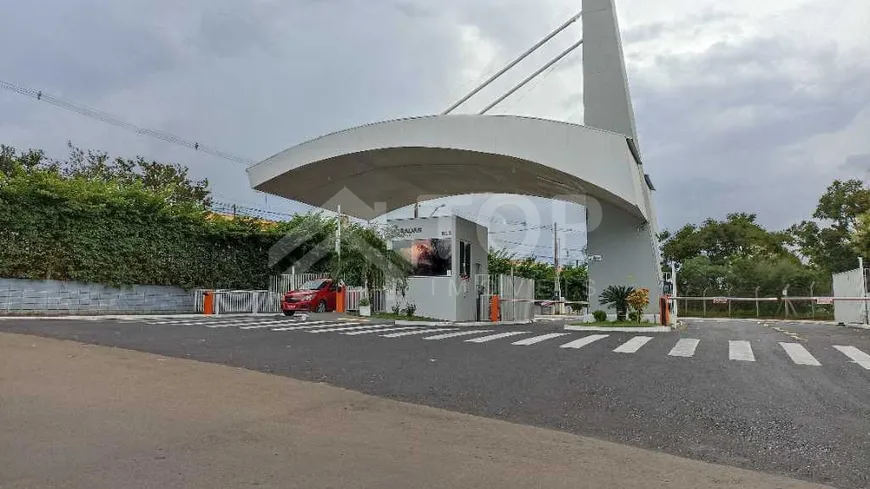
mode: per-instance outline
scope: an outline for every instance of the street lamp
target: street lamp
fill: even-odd
[[[591,306],[590,301],[590,266],[592,262],[598,262],[602,261],[602,255],[587,255],[583,261],[587,267],[586,274],[587,272],[586,288],[587,302],[587,313],[588,315]]]
[[[433,210],[429,217],[433,217],[434,215],[440,208],[445,207],[448,205],[446,204],[440,204]]]

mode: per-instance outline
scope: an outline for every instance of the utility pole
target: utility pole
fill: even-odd
[[[678,315],[678,304],[677,277],[676,264],[673,260],[671,263],[671,273],[672,289],[672,293],[674,297],[674,301],[671,318],[672,324],[676,324],[677,319]]]
[[[862,321],[864,325],[868,324],[868,310],[866,296],[867,287],[866,286],[866,277],[864,267],[863,257],[858,257],[859,265],[859,269],[861,277],[861,284],[862,288],[861,293],[861,297],[865,300],[862,300]]]
[[[555,276],[554,290],[555,300],[560,302],[562,297],[561,290],[560,273],[559,254],[558,231],[557,223],[555,221],[553,225],[554,237],[554,278]],[[562,303],[558,302],[559,305],[557,310],[562,311]]]
[[[418,218],[419,216],[419,202],[415,202],[414,205],[414,212],[413,216],[414,218]]]
[[[511,303],[512,315],[511,320],[516,320],[517,317],[516,312],[516,298],[515,291],[516,293],[515,284],[515,266],[512,262],[511,267]]]
[[[339,276],[341,273],[341,234],[342,220],[341,207],[339,204],[337,207],[338,220],[337,218],[337,226],[335,246],[335,250],[337,254],[338,260],[338,264]],[[340,276],[336,278],[340,280]]]

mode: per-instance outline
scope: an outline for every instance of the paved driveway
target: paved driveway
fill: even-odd
[[[225,364],[341,386],[369,394],[616,441],[698,459],[770,472],[847,488],[864,488],[870,485],[870,337],[866,331],[826,325],[763,324],[751,321],[693,321],[682,331],[658,334],[564,332],[558,324],[541,323],[522,327],[468,328],[428,328],[350,321],[320,322],[313,315],[307,322],[282,317],[155,321],[0,321],[0,330],[36,334]]]

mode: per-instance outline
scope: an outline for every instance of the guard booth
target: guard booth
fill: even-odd
[[[387,224],[394,227],[402,235],[388,242],[389,248],[399,253],[411,266],[411,274],[407,281],[407,288],[402,291],[387,291],[386,309],[414,307],[415,315],[450,321],[475,321],[477,314],[477,295],[472,283],[472,276],[488,273],[488,228],[456,216],[417,218],[388,220]]]

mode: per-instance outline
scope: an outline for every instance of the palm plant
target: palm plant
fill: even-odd
[[[617,321],[625,321],[629,305],[628,298],[635,289],[630,286],[614,286],[612,285],[605,288],[599,297],[599,303],[608,307],[616,309],[617,317]]]

